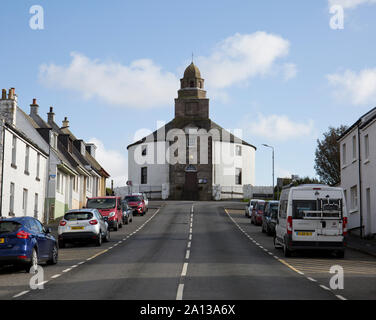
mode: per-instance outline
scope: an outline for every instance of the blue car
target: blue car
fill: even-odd
[[[25,269],[28,272],[32,266],[36,266],[38,263],[45,262],[49,264],[56,264],[58,260],[58,247],[56,239],[50,234],[51,232],[50,228],[46,228],[36,219],[32,217],[16,217],[12,218],[4,218],[0,219],[0,265],[22,265]]]

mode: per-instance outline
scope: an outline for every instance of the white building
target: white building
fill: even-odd
[[[1,215],[6,217],[13,216],[33,216],[43,221],[44,213],[44,204],[46,192],[46,181],[48,161],[48,146],[40,136],[29,121],[27,117],[17,105],[17,98],[13,88],[9,90],[9,95],[3,88],[0,103],[0,122],[1,177],[0,181],[1,185]]]
[[[175,118],[164,126],[148,136],[128,146],[128,177],[132,184],[132,192],[146,192],[150,197],[161,198],[164,189],[168,194],[168,199],[205,200],[211,200],[218,191],[221,193],[221,198],[227,198],[236,196],[243,197],[243,186],[248,185],[254,185],[255,177],[255,147],[239,138],[221,127],[209,118],[209,103],[199,69],[192,62],[186,69],[181,80],[181,87],[175,100]]]
[[[348,228],[362,232],[364,236],[376,234],[376,107],[364,115],[347,130],[338,140],[340,147],[341,181],[341,187],[344,188],[349,214],[349,223]]]

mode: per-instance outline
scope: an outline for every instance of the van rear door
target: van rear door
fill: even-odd
[[[343,241],[343,230],[342,226],[343,216],[343,210],[342,197],[341,193],[332,191],[333,192],[325,192],[324,198],[320,197],[321,194],[316,193],[316,197],[313,197],[309,200],[298,197],[298,199],[292,201],[293,229],[293,241]]]

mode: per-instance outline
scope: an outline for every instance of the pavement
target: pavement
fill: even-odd
[[[376,239],[369,240],[367,239],[362,239],[358,236],[354,235],[349,235],[347,241],[347,247],[354,250],[368,254],[372,256],[376,257]]]
[[[244,216],[244,204],[227,201],[215,202],[165,201],[154,205],[145,216],[135,216],[134,222],[111,234],[111,241],[98,247],[92,245],[72,246],[59,250],[59,263],[54,266],[44,266],[44,290],[31,290],[29,286],[30,274],[10,269],[0,270],[0,299],[35,300],[96,299],[141,300],[147,299],[166,300],[262,300],[266,299],[279,300],[333,300],[356,299],[376,299],[376,258],[357,251],[348,250],[343,260],[324,253],[304,253],[285,258],[281,250],[274,248],[272,238],[262,233],[261,228],[250,224],[250,220]],[[330,281],[333,275],[329,272],[333,266],[343,268],[345,289],[337,290],[331,288]]]

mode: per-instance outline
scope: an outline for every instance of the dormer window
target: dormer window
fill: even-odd
[[[55,149],[57,149],[57,141],[58,137],[56,133],[52,132],[50,138],[51,136],[50,141],[51,148],[52,147]]]

